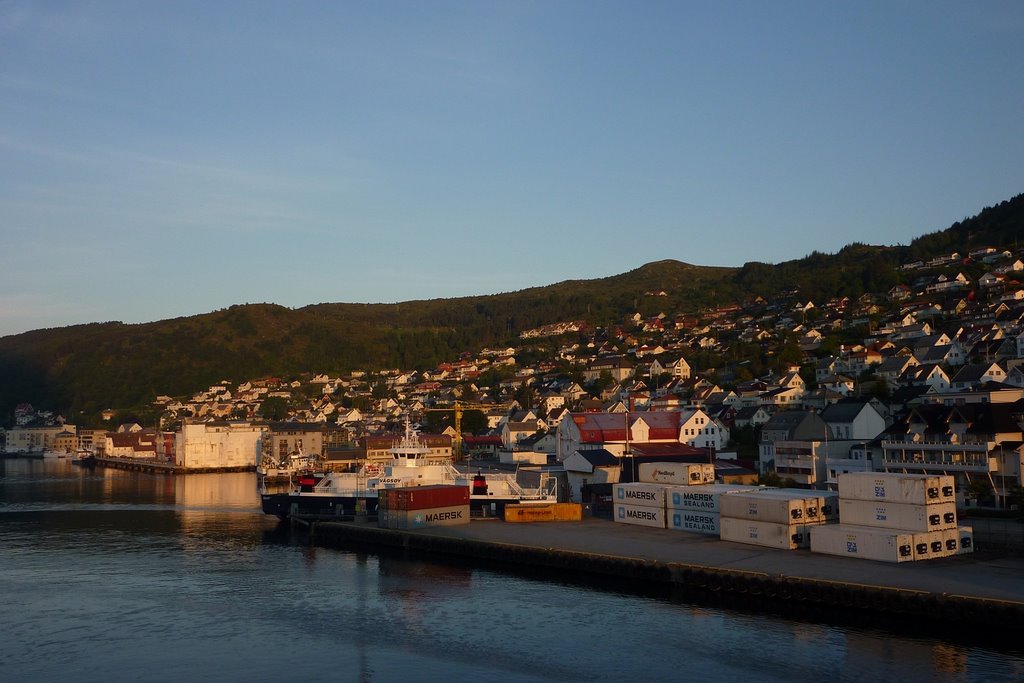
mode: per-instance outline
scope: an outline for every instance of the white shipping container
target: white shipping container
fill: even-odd
[[[805,523],[805,514],[806,504],[804,499],[790,497],[773,493],[770,489],[751,492],[740,492],[720,498],[721,517],[729,517],[737,519],[754,520],[783,524]]]
[[[896,563],[914,561],[913,536],[910,532],[842,524],[813,526],[810,531],[810,548],[812,552]]]
[[[755,520],[726,517],[724,513],[720,518],[720,536],[721,540],[782,549],[790,549],[805,548],[809,546],[809,530],[816,525],[796,524],[784,524]]]
[[[717,484],[710,484],[701,486],[666,487],[666,507],[670,509],[702,511],[716,513],[720,513],[720,496],[741,492],[757,491],[757,487],[739,485]]]
[[[646,506],[629,505],[617,503],[614,506],[614,521],[617,522],[666,529],[666,514],[664,509]]]
[[[651,507],[665,509],[665,486],[660,484],[642,483],[635,483],[613,484],[613,502],[617,504]]]
[[[841,499],[879,501],[920,505],[927,505],[956,502],[955,491],[955,478],[951,475],[936,475],[869,472],[842,473],[838,477],[838,491]]]
[[[469,504],[464,505],[413,510],[388,510],[388,528],[401,529],[414,529],[441,526],[452,526],[468,524],[470,520]]]
[[[718,537],[720,533],[720,514],[702,511],[684,510],[675,509],[667,511],[667,520],[669,529],[703,534]]]
[[[670,484],[678,486],[713,484],[715,477],[714,465],[710,463],[689,463],[655,462],[653,463],[639,463],[638,468],[638,478],[640,482]]]
[[[913,532],[943,530],[957,527],[956,503],[945,503],[930,505],[915,505],[903,503],[891,503],[860,500],[849,500],[840,498],[840,520],[842,524],[907,530]]]
[[[804,501],[804,513],[803,518],[807,523],[822,522],[825,518],[822,513],[822,509],[825,503],[825,497],[829,492],[802,489],[784,488],[774,488],[768,487],[758,489],[758,493],[771,496]],[[838,517],[838,505],[832,515],[832,521],[836,521]]]
[[[974,547],[974,541],[973,526],[961,526],[957,528],[958,544],[958,554],[962,554],[973,553]]]
[[[947,551],[945,544],[946,536],[947,532],[955,532],[955,528],[954,529],[941,530],[922,532],[915,532],[913,535],[914,551],[915,561],[934,559],[945,557],[955,554],[955,550],[952,552]]]
[[[820,508],[821,516],[826,522],[831,523],[839,522],[840,510],[839,506],[840,496],[838,492],[828,491],[819,491],[818,493],[821,499]]]

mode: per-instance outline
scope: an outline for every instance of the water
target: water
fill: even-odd
[[[1024,679],[1024,649],[997,648],[862,627],[833,625],[697,605],[471,565],[311,546],[259,512],[253,474],[163,476],[99,469],[89,472],[64,461],[0,460],[0,681],[171,681],[215,679],[223,681],[316,680],[361,681],[735,681],[1008,681]]]

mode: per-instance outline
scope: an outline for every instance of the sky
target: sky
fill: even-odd
[[[713,267],[784,261],[854,243],[902,245],[1024,191],[1024,3],[891,0],[885,2],[755,1],[381,1],[349,2],[0,0],[0,337],[40,328],[116,320],[135,323],[199,314],[236,304],[271,302],[294,308],[321,302],[388,302],[494,294],[571,280],[612,276],[664,258]]]

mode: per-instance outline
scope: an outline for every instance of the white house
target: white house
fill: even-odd
[[[582,494],[584,487],[593,484],[612,484],[620,482],[621,466],[619,458],[605,449],[595,449],[593,450],[577,450],[567,457],[563,462],[569,488],[569,498],[571,502],[582,502]]]

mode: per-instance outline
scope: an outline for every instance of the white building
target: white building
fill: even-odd
[[[182,468],[255,467],[262,437],[267,428],[263,425],[254,425],[244,422],[210,422],[212,423],[184,424],[176,437],[176,464]]]

